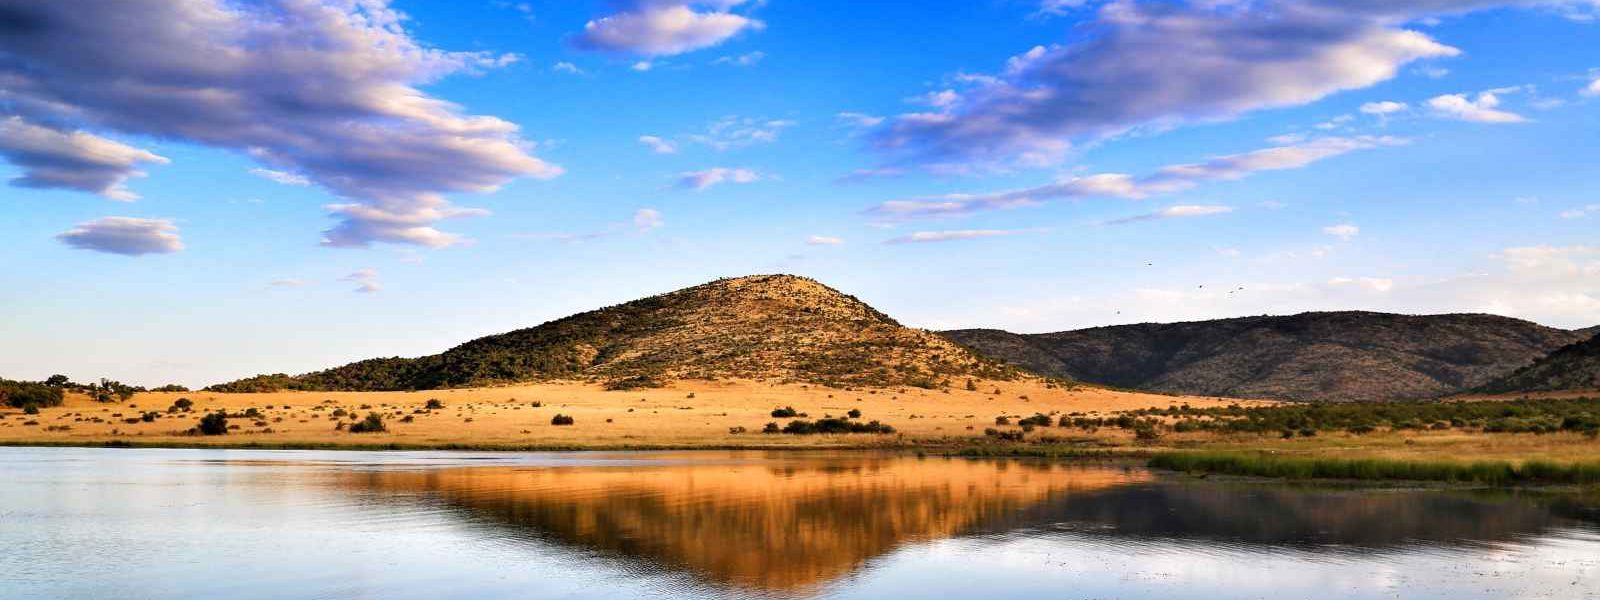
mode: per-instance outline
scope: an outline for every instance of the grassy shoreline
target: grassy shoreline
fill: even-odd
[[[1418,481],[1477,484],[1501,487],[1528,485],[1585,485],[1600,484],[1600,462],[1561,463],[1539,460],[1529,460],[1516,463],[1501,461],[1482,461],[1462,462],[1435,460],[1400,460],[1396,459],[1287,456],[1258,451],[1173,451],[1154,453],[1146,465],[1152,468],[1189,473],[1219,474],[1296,480]]]

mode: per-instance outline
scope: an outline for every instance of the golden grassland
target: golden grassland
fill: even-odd
[[[124,403],[97,403],[83,395],[69,394],[65,403],[28,416],[16,409],[0,410],[0,445],[103,445],[311,448],[371,448],[520,450],[563,449],[894,448],[993,454],[1094,454],[1139,456],[1166,450],[1219,450],[1264,451],[1307,457],[1453,461],[1600,461],[1600,442],[1577,433],[1507,434],[1454,429],[1443,431],[1382,431],[1361,435],[1336,432],[1284,440],[1274,435],[1168,432],[1156,440],[1137,441],[1127,429],[1103,428],[1096,431],[1050,427],[1036,429],[1021,443],[1000,443],[985,435],[997,417],[1079,413],[1106,417],[1121,411],[1186,404],[1196,407],[1270,403],[1263,401],[1140,393],[1084,386],[1060,388],[1039,380],[981,381],[976,391],[905,388],[847,390],[815,386],[744,381],[681,381],[662,388],[608,391],[593,383],[545,383],[515,386],[406,392],[140,393]],[[788,435],[760,433],[765,423],[790,421],[769,415],[773,408],[791,406],[811,420],[860,410],[860,422],[876,420],[894,427],[895,434]],[[203,437],[189,432],[205,413],[221,410],[236,416],[254,407],[260,418],[231,417],[229,434]],[[350,433],[347,426],[371,412],[384,415],[387,433]],[[194,401],[192,411],[171,413],[167,409],[180,397]],[[558,414],[574,417],[572,426],[554,426],[550,419]],[[161,415],[149,423],[138,419],[148,410]],[[430,398],[443,402],[443,409],[425,410]]]
[[[391,446],[426,448],[540,449],[866,447],[906,445],[938,440],[981,438],[997,417],[1076,412],[1108,415],[1118,411],[1189,403],[1195,406],[1227,405],[1238,400],[1137,393],[1088,387],[1062,388],[1036,380],[981,382],[977,391],[904,388],[847,390],[814,386],[743,381],[681,381],[664,388],[606,391],[596,384],[564,383],[407,392],[140,393],[123,403],[98,403],[82,395],[69,394],[63,406],[44,408],[35,416],[13,409],[0,411],[0,443],[180,445],[311,447],[360,447]],[[896,434],[780,435],[759,433],[766,423],[789,421],[771,417],[772,409],[789,405],[813,420],[827,416],[842,417],[852,409],[861,411],[860,421],[878,420],[895,428]],[[204,413],[222,410],[235,416],[254,407],[261,419],[229,418],[238,428],[218,437],[187,434]],[[383,414],[389,432],[355,434],[335,428],[371,412]],[[190,412],[168,413],[168,408],[181,397],[194,401]],[[574,426],[555,426],[550,422],[557,413],[574,417]],[[158,411],[161,417],[149,422],[136,421],[145,411]],[[430,398],[442,402],[445,408],[429,411],[424,408]],[[332,418],[340,408],[348,417]]]

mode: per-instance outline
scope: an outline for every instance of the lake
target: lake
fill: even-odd
[[[683,452],[637,453],[547,453],[353,452],[148,449],[0,448],[0,598],[17,599],[316,598],[1029,598],[1600,598],[1600,497],[1590,494],[1430,489],[1360,489],[1191,478],[1123,466],[848,453]]]

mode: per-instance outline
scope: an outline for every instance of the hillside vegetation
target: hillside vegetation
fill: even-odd
[[[1168,324],[1139,324],[1030,335],[980,329],[942,332],[945,336],[988,355],[1045,375],[1127,388],[1173,393],[1314,401],[1381,401],[1431,398],[1476,388],[1583,338],[1583,334],[1501,316],[1474,314],[1417,316],[1351,311],[1251,317]]]
[[[673,379],[752,379],[839,385],[947,387],[954,378],[1008,379],[1016,375],[1014,369],[971,352],[939,336],[903,326],[863,302],[809,279],[782,274],[727,279],[568,317],[533,327],[473,340],[436,355],[413,358],[376,358],[299,376],[264,375],[210,387],[212,391],[255,392],[282,390],[372,391],[443,388],[566,379],[604,381],[616,388],[651,387]]]
[[[1592,337],[1587,340],[1564,347],[1532,364],[1484,386],[1481,391],[1493,393],[1584,390],[1600,389],[1600,337]]]

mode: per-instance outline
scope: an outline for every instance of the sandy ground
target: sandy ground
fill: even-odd
[[[24,415],[14,408],[0,412],[0,443],[101,443],[120,440],[136,444],[330,446],[400,445],[409,447],[558,448],[691,447],[825,447],[895,445],[953,438],[981,438],[997,417],[1080,412],[1102,414],[1147,407],[1177,405],[1210,406],[1249,401],[1123,392],[1096,388],[1054,389],[1039,381],[982,382],[976,392],[958,388],[947,392],[914,388],[847,391],[814,386],[690,381],[659,389],[608,392],[593,384],[553,383],[522,386],[409,392],[141,393],[124,403],[104,404],[71,393],[63,406],[43,409],[39,415]],[[771,435],[759,433],[767,422],[787,423],[769,414],[779,406],[790,406],[814,419],[861,410],[861,421],[877,420],[896,428],[896,435]],[[187,435],[203,413],[220,409],[236,415],[252,408],[260,412],[260,419],[230,418],[229,424],[239,427],[222,436]],[[350,423],[372,411],[383,414],[390,432],[354,434],[335,428],[339,422]],[[193,400],[192,412],[168,413],[168,409],[179,397]],[[573,426],[553,426],[550,419],[558,413],[574,417]],[[147,411],[160,411],[160,419],[128,423]],[[429,399],[440,399],[445,408],[428,412],[424,407]],[[348,416],[332,417],[341,408]],[[1127,436],[1119,431],[1101,436]]]

